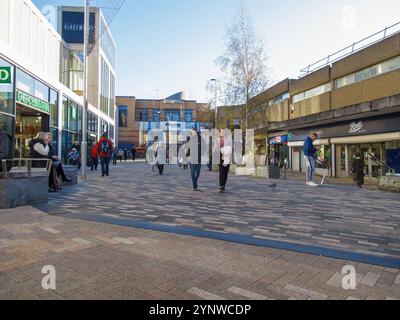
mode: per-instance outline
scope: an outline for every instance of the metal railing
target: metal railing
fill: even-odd
[[[1,160],[1,167],[2,171],[0,173],[0,178],[6,179],[9,177],[9,173],[16,170],[17,168],[18,172],[25,172],[31,175],[33,167],[36,171],[50,172],[52,161],[48,159],[38,159],[20,158],[22,159],[17,159]],[[36,168],[31,164],[35,163],[39,162],[45,162],[45,165],[42,167]],[[8,163],[12,163],[12,166],[11,171],[9,171]]]
[[[372,45],[381,41],[400,32],[400,22],[399,22],[391,26],[387,27],[382,30],[348,46],[314,63],[307,66],[300,71],[302,74],[300,78],[310,73],[318,70],[350,55]]]

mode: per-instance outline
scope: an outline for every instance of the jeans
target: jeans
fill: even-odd
[[[225,188],[228,178],[229,171],[230,169],[230,165],[227,166],[219,165],[220,172],[219,175],[219,180],[220,186],[221,188]]]
[[[316,161],[314,157],[310,156],[304,156],[307,170],[306,171],[306,181],[309,182],[313,182],[315,177],[316,167]]]
[[[103,158],[100,158],[102,173],[103,176],[106,175],[108,176],[109,174],[109,169],[110,159],[109,157],[105,158],[101,157]]]
[[[191,178],[192,178],[193,188],[197,189],[198,185],[198,180],[200,176],[201,172],[201,164],[190,164]]]

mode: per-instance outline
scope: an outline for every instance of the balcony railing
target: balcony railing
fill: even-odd
[[[397,23],[382,30],[348,46],[308,66],[302,69],[300,78],[305,76],[326,66],[330,65],[335,62],[363,49],[381,41],[400,32],[400,22]]]

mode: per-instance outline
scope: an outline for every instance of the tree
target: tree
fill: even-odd
[[[220,89],[225,98],[225,103],[231,105],[246,104],[246,128],[247,126],[247,104],[250,99],[263,91],[267,88],[268,82],[266,62],[267,59],[264,40],[256,32],[251,18],[247,13],[242,4],[239,14],[227,28],[226,35],[226,50],[221,56],[217,58],[216,63],[224,74],[224,82],[220,82],[222,85]]]

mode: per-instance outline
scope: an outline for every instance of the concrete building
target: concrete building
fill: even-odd
[[[304,138],[312,132],[319,133],[320,139],[315,143],[320,146],[319,158],[330,163],[330,175],[334,177],[346,177],[350,175],[352,160],[357,152],[361,152],[365,158],[367,175],[371,177],[379,175],[381,168],[378,162],[372,160],[370,155],[375,156],[379,161],[387,164],[400,174],[400,33],[397,31],[390,33],[390,28],[382,32],[383,38],[361,48],[345,54],[339,50],[340,58],[320,66],[298,79],[287,79],[273,86],[249,101],[249,128],[255,129],[258,154],[265,154],[265,145],[268,145],[269,158],[288,159],[292,170],[300,172],[305,170],[303,151]],[[219,121],[225,122],[226,114],[220,114]],[[246,123],[242,111],[241,124]],[[391,27],[398,31],[400,24]],[[320,61],[330,61],[328,57]],[[235,110],[231,115],[239,113]]]
[[[0,126],[16,140],[10,151],[10,158],[24,158],[29,157],[29,142],[38,132],[49,131],[53,132],[54,144],[63,160],[67,162],[67,152],[72,143],[82,139],[82,116],[83,112],[81,90],[83,70],[79,45],[70,44],[65,41],[62,36],[46,19],[30,0],[1,0],[0,5],[1,18],[0,26]],[[88,116],[88,136],[95,140],[106,127],[111,135],[115,128],[114,114],[113,89],[115,85],[109,84],[108,89],[107,101],[104,105],[97,98],[99,88],[105,81],[100,78],[98,84],[90,86],[91,95]],[[91,83],[97,82],[97,77],[101,70],[101,64],[91,59]],[[75,64],[69,64],[69,75],[66,74],[66,58]],[[97,50],[103,55],[101,47],[101,42],[97,42]],[[92,56],[96,55],[96,47],[93,47]],[[97,16],[101,17],[101,13],[96,9]],[[95,68],[99,70],[96,76]],[[96,28],[96,35],[100,29]],[[76,34],[83,33],[83,29]]]
[[[117,96],[116,101],[118,110],[119,132],[119,148],[130,150],[133,145],[138,146],[146,146],[152,142],[148,137],[148,132],[153,129],[164,130],[164,141],[181,143],[186,138],[183,134],[185,130],[189,130],[194,127],[199,129],[204,128],[209,128],[211,125],[210,120],[209,105],[192,100],[185,100],[182,91],[164,99],[140,99],[130,96]],[[169,133],[169,141],[166,134]]]

